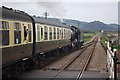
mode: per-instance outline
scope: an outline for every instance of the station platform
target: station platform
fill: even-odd
[[[22,74],[17,78],[24,79],[43,79],[41,80],[45,79],[46,80],[47,79],[48,80],[53,78],[58,72],[59,71],[55,71],[51,70],[53,71],[49,70],[46,71],[42,70],[33,70],[35,71],[27,72]],[[96,72],[84,72],[82,76],[82,79],[80,80],[107,80],[108,76],[109,76],[108,73]],[[63,71],[55,78],[59,79],[63,79],[64,80],[65,79],[76,80],[76,79],[78,75],[79,71]]]
[[[118,80],[120,80],[120,73],[118,73]]]

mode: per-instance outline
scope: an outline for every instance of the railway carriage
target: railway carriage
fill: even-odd
[[[58,22],[56,23],[52,21],[44,19],[38,18],[40,17],[33,17],[35,21],[36,25],[35,23],[36,31],[36,48],[35,46],[36,50],[35,48],[36,52],[34,53],[45,53],[49,51],[55,50],[60,48],[64,48],[66,45],[66,47],[70,45],[71,44],[70,41],[71,35],[71,31],[70,27]]]
[[[10,62],[10,65],[12,61],[13,63],[19,61],[19,59],[23,59],[25,56],[28,57],[32,55],[33,39],[33,33],[32,20],[29,16],[28,14],[18,11],[19,12],[15,11],[10,10],[12,9],[2,8],[2,21],[1,19],[2,27],[1,25],[0,29],[1,27],[0,32],[2,36],[2,40],[1,38],[2,42],[1,48],[2,50],[2,63],[4,67],[7,63],[8,66]],[[25,26],[27,30],[28,28],[28,35],[25,41],[24,38],[24,28]]]
[[[13,71],[9,71],[12,69],[13,66],[15,71],[16,70],[18,69],[15,69],[19,66],[23,66],[19,64],[19,62],[29,57],[31,57],[32,53],[33,43],[33,26],[31,17],[27,14],[23,12],[17,11],[15,11],[11,9],[4,7],[2,9],[2,19],[0,21],[2,25],[1,27],[0,25],[0,34],[2,39],[0,40],[2,40],[1,44],[0,49],[2,49],[2,64],[3,72],[2,70],[3,75],[5,73],[4,77],[5,76],[11,76],[12,72]],[[25,38],[24,33],[25,35],[24,31],[24,28],[25,26],[27,30],[28,28],[28,37],[27,35],[26,40],[24,40]],[[14,67],[15,65],[17,67]]]

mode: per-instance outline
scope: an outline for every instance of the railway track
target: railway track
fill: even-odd
[[[83,66],[82,70],[78,72],[80,73],[78,75],[76,79],[76,80],[80,80],[85,70],[86,70],[89,63],[92,57],[95,47],[97,43],[96,41],[94,45],[93,43],[93,49],[91,51],[89,56],[87,60]]]
[[[63,68],[61,68],[58,72],[52,79],[53,80],[55,80],[60,73],[64,70],[68,70],[66,69],[78,58],[79,58],[82,53],[84,53],[84,50],[85,52],[87,48],[91,46],[92,46],[92,48],[90,52],[89,57],[88,57],[86,62],[85,60],[85,62],[81,70],[80,70],[78,75],[77,76],[76,80],[80,80],[80,78],[81,78],[83,73],[86,69],[89,63],[95,48],[97,41],[98,37],[97,39],[97,36],[96,36],[93,41],[88,44],[86,44],[83,48],[81,52],[72,59],[65,65],[64,64]]]

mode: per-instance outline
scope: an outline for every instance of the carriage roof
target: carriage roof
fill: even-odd
[[[2,12],[1,16],[2,14],[2,19],[15,20],[21,21],[32,22],[32,20],[30,16],[26,13],[22,11],[11,9],[13,8],[9,8],[2,6],[2,8],[0,8]]]
[[[35,21],[36,22],[42,24],[44,24],[54,26],[67,28],[71,28],[69,26],[60,22],[50,21],[50,20],[38,17],[33,17]]]

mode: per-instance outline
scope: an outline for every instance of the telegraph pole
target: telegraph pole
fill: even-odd
[[[46,12],[44,14],[46,20],[48,18],[49,14],[50,13]]]

